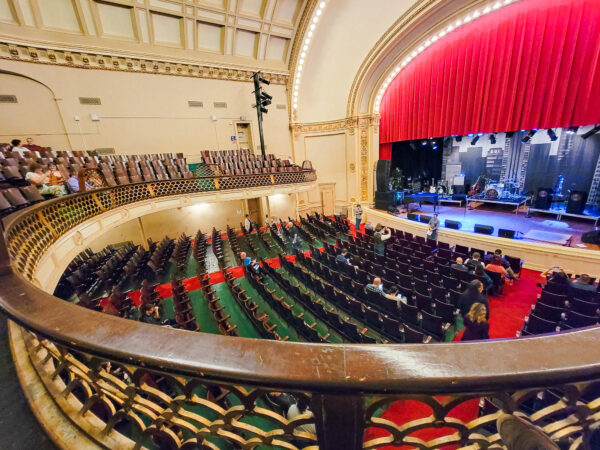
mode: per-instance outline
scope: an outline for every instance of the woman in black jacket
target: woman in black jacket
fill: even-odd
[[[489,339],[489,324],[486,318],[487,309],[482,303],[474,303],[468,313],[464,318],[465,331],[462,337],[461,341],[478,340]]]
[[[478,303],[482,303],[488,310],[488,301],[486,297],[482,294],[484,289],[483,284],[478,280],[472,280],[467,286],[465,290],[459,298],[458,303],[458,307],[463,318],[470,310],[473,304]]]

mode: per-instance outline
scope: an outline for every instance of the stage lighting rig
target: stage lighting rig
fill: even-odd
[[[558,138],[556,134],[553,129],[549,129],[548,128],[547,133],[551,141],[555,142]]]
[[[530,132],[524,137],[523,136],[522,143],[524,143],[525,144],[531,141],[531,138],[536,134],[537,130],[533,129],[535,130],[528,131]]]
[[[579,127],[577,126],[572,126],[571,128],[570,126],[566,132],[568,134],[574,134],[578,131]]]
[[[583,134],[582,133],[582,138],[585,139],[587,139],[600,131],[600,125],[596,125],[596,126],[587,132]]]
[[[262,124],[263,120],[262,115],[268,113],[267,107],[272,103],[272,96],[267,93],[262,91],[262,84],[266,85],[270,84],[269,80],[262,78],[260,72],[253,73],[255,99],[256,103],[255,106],[257,110],[259,133],[262,155],[265,156],[265,150],[263,129]]]

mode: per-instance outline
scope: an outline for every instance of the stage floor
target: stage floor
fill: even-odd
[[[527,240],[522,237],[531,230],[564,235],[571,235],[570,247],[585,248],[592,250],[600,250],[600,246],[582,243],[581,236],[585,232],[594,230],[593,221],[583,219],[565,218],[559,221],[548,215],[534,215],[528,218],[526,214],[528,208],[522,207],[516,215],[514,206],[502,207],[501,205],[481,204],[475,209],[466,209],[462,207],[443,205],[438,206],[438,218],[443,229],[445,219],[458,221],[462,223],[461,231],[474,233],[474,225],[479,224],[493,226],[494,230],[493,236],[497,236],[499,228],[519,231],[514,239],[532,242],[540,242]],[[423,204],[416,214],[433,215],[433,205]],[[406,212],[401,212],[400,217],[407,218]]]

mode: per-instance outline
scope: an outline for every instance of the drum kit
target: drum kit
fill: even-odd
[[[520,196],[520,186],[516,179],[507,178],[499,181],[487,180],[484,190],[484,198],[490,200],[511,200]]]

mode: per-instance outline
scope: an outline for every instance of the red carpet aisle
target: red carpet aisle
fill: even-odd
[[[493,297],[489,298],[490,310],[490,338],[512,338],[523,326],[524,317],[528,315],[531,310],[531,305],[535,303],[539,289],[535,284],[541,281],[539,272],[523,269],[521,279],[515,282],[512,286],[506,285],[502,297]],[[395,402],[380,416],[398,425],[405,424],[411,421],[429,417],[432,413],[430,407],[418,401],[407,400]],[[478,399],[474,399],[453,409],[447,416],[468,422],[478,417]],[[429,441],[456,432],[450,428],[430,428],[409,435],[425,441]],[[389,435],[384,429],[369,428],[365,434],[365,441]],[[408,447],[383,446],[379,448],[388,450]],[[459,341],[463,332],[461,331],[453,340]],[[456,446],[446,446],[442,449],[452,449]],[[438,397],[438,401],[443,402],[444,397]]]

